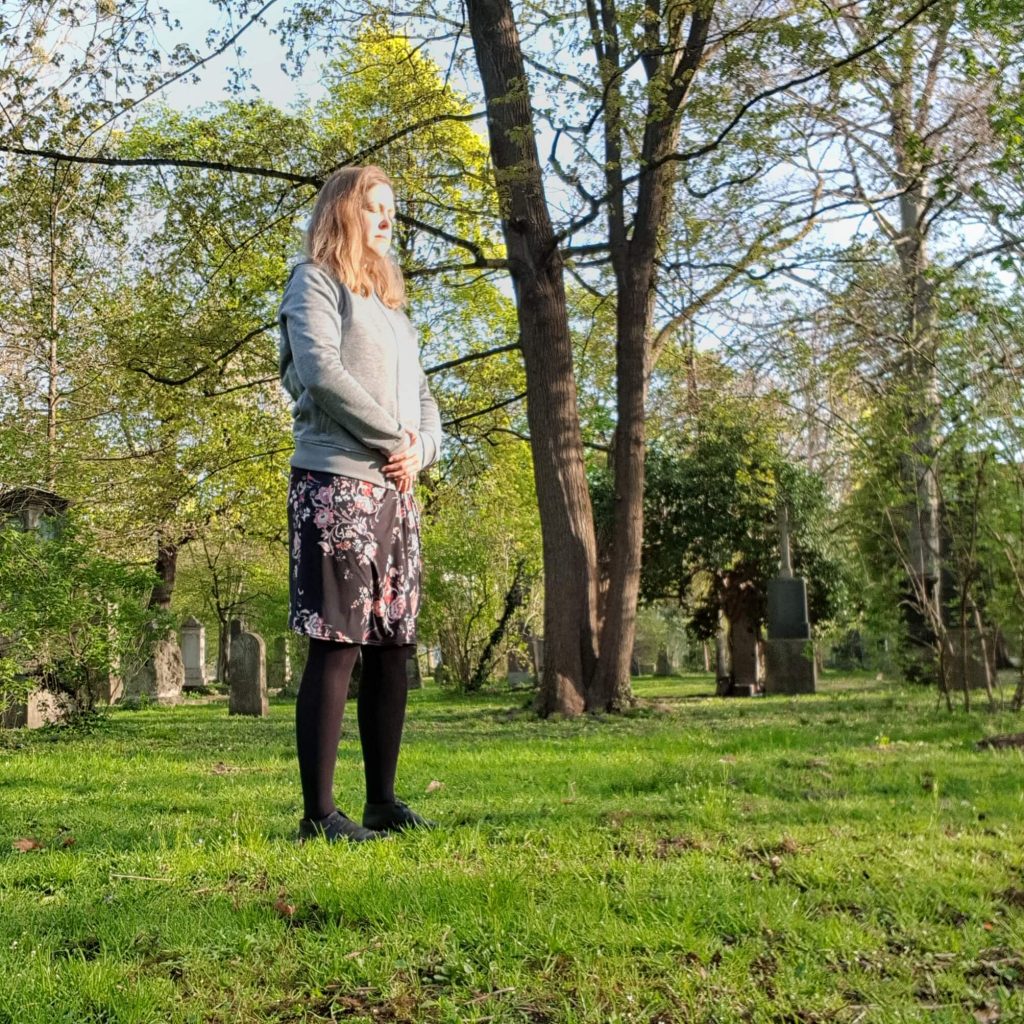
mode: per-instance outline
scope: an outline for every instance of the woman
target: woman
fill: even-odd
[[[412,492],[417,473],[437,460],[441,443],[440,417],[419,361],[416,333],[402,311],[406,295],[401,270],[389,254],[395,211],[391,182],[377,166],[340,169],[327,180],[316,199],[306,238],[307,259],[292,269],[279,313],[281,381],[293,399],[294,450],[288,504],[290,540],[290,628],[309,637],[309,657],[300,683],[296,711],[297,746],[304,807],[299,837],[362,842],[397,830],[431,825],[395,796],[394,783],[407,699],[407,660],[414,651],[420,580],[418,511]],[[362,652],[358,721],[366,779],[366,802],[361,826],[336,809],[332,789],[342,719],[352,668]]]

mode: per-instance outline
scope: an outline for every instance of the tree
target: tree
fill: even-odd
[[[478,689],[507,650],[520,646],[522,627],[538,617],[541,571],[539,527],[528,448],[514,440],[479,445],[473,457],[467,454],[445,479],[430,487],[424,509],[422,530],[424,555],[423,608],[418,629],[422,640],[440,647],[442,659],[456,685],[465,690]]]
[[[897,463],[904,498],[899,514],[908,575],[904,596],[910,639],[926,657],[935,647],[944,614],[940,483],[937,474],[941,436],[941,399],[944,338],[938,309],[947,271],[1017,244],[1006,237],[1009,218],[1003,209],[1001,233],[964,236],[959,244],[948,242],[958,225],[989,221],[995,206],[987,197],[997,149],[992,127],[1002,105],[992,102],[1005,84],[1004,69],[1020,48],[1019,32],[1007,31],[1006,13],[997,4],[978,6],[945,0],[867,56],[824,82],[815,104],[815,141],[832,155],[832,194],[860,205],[891,254],[884,316],[863,320],[867,334],[886,323],[885,338],[875,337],[876,347],[889,350],[884,356],[895,436],[907,436]],[[834,39],[852,47],[871,39],[877,30],[877,16],[872,7],[854,3],[834,14]],[[943,243],[949,255],[937,266],[934,250]]]
[[[584,41],[595,57],[590,77],[554,69],[559,86],[581,85],[589,117],[583,126],[558,125],[556,139],[577,129],[583,141],[597,122],[602,125],[604,154],[598,164],[599,189],[573,171],[561,175],[584,207],[555,229],[538,154],[537,125],[526,68],[544,63],[523,52],[510,4],[496,0],[468,4],[469,25],[486,105],[507,259],[495,262],[474,240],[436,231],[473,258],[461,268],[508,266],[514,283],[527,382],[528,416],[544,542],[548,601],[554,601],[553,582],[564,591],[561,605],[545,613],[549,649],[541,710],[604,709],[628,699],[628,673],[624,667],[633,630],[641,537],[645,394],[658,345],[762,257],[787,245],[801,231],[778,216],[766,238],[755,237],[721,275],[654,336],[652,330],[657,263],[671,215],[673,168],[707,157],[717,172],[704,190],[685,180],[683,194],[691,198],[766,176],[764,167],[744,167],[735,181],[725,142],[732,136],[745,148],[755,143],[755,134],[736,131],[774,95],[831,75],[875,50],[940,0],[931,0],[898,16],[896,26],[872,24],[869,38],[806,72],[807,43],[821,37],[802,8],[766,23],[738,6],[707,4],[685,11],[606,3],[590,6],[583,34],[568,37],[568,50]],[[619,526],[603,615],[599,615],[596,547],[586,482],[563,275],[566,260],[595,252],[610,259],[617,286],[617,405],[615,463],[618,476]],[[724,105],[716,88],[698,104],[690,101],[696,74],[711,54],[721,61],[716,85],[727,85]],[[291,24],[299,48],[317,29],[317,17],[303,10]],[[698,132],[691,145],[677,147],[681,112],[693,108]],[[592,244],[585,232],[601,216],[608,218],[608,241]],[[692,259],[672,259],[661,270],[690,269]],[[641,69],[647,80],[636,89],[628,78],[633,68]],[[399,129],[403,137],[427,126],[419,123]],[[813,212],[819,189],[803,204]],[[549,163],[557,175],[562,169],[555,153]],[[586,237],[581,245],[567,244],[575,234]],[[630,160],[637,166],[635,175],[623,169]],[[466,115],[440,115],[456,122]],[[563,23],[575,27],[569,11]]]
[[[641,593],[645,603],[673,600],[685,609],[696,635],[703,640],[717,635],[723,615],[730,625],[729,642],[734,654],[749,635],[738,628],[741,621],[752,625],[749,640],[757,644],[765,617],[767,584],[779,572],[779,508],[786,506],[792,530],[794,570],[808,581],[808,601],[813,622],[830,620],[841,608],[846,574],[834,536],[827,527],[831,509],[820,479],[786,460],[778,444],[783,425],[765,399],[728,397],[704,406],[690,423],[686,436],[656,442],[649,450]],[[594,479],[600,521],[608,531],[613,521],[610,498],[613,482],[605,472]]]

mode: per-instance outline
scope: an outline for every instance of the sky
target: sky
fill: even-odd
[[[245,52],[241,59],[244,64],[254,69],[253,82],[259,90],[253,93],[285,109],[301,98],[315,100],[322,92],[319,72],[323,55],[312,52],[301,76],[294,79],[281,69],[288,56],[278,39],[267,29],[255,25],[247,30],[239,41]],[[234,49],[209,62],[202,70],[199,83],[177,82],[160,93],[160,99],[181,110],[228,98],[229,68],[240,60]],[[178,18],[185,27],[177,39],[167,33],[160,39],[167,51],[184,36],[203,53],[208,51],[200,42],[210,28],[222,30],[229,25],[225,15],[208,0],[165,0],[171,15]],[[817,236],[834,245],[847,244],[854,233],[866,226],[849,221],[819,226]],[[558,182],[548,175],[549,201],[556,210],[568,196],[558,196]],[[277,0],[267,15],[270,22],[276,21],[288,10],[289,0]],[[433,52],[427,49],[441,66],[447,66],[449,53],[440,48]],[[546,156],[550,143],[550,136],[540,140],[542,154]],[[483,121],[473,125],[478,132],[485,133]],[[454,86],[466,85],[455,81]]]
[[[287,107],[302,95],[315,99],[320,91],[318,61],[315,54],[308,62],[301,77],[295,80],[281,69],[288,56],[279,41],[267,30],[257,25],[246,30],[238,43],[245,51],[245,62],[255,69],[253,79],[262,97],[281,107]],[[199,83],[179,81],[160,93],[167,104],[179,109],[194,108],[208,102],[216,102],[228,98],[228,68],[237,61],[237,54],[232,48],[203,67]],[[165,0],[165,4],[172,16],[177,17],[186,28],[186,33],[190,40],[201,40],[211,28],[221,30],[228,26],[228,19],[207,0]],[[171,36],[165,32],[160,39],[168,51],[173,44]],[[268,15],[272,22],[276,9],[272,8]]]

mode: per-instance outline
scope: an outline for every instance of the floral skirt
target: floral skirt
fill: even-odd
[[[415,626],[420,594],[419,512],[412,494],[399,492],[396,488],[323,472],[292,468],[288,500],[290,547],[290,629],[314,638],[369,645],[402,645],[415,643]]]

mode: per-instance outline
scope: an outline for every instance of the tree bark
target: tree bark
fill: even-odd
[[[641,167],[632,235],[627,237],[621,169],[622,146],[617,74],[618,53],[614,10],[607,1],[601,8],[603,33],[598,31],[597,12],[591,14],[596,53],[606,68],[606,88],[611,89],[605,121],[605,150],[609,191],[615,197],[609,205],[609,247],[617,285],[616,379],[617,419],[613,448],[614,502],[614,540],[600,639],[601,658],[587,707],[600,711],[617,710],[631,703],[630,657],[635,641],[643,536],[647,389],[654,360],[652,337],[658,247],[670,206],[676,164],[664,158],[676,148],[680,112],[705,51],[713,2],[691,14],[688,38],[676,64],[649,52],[645,63],[652,83],[640,161]],[[666,53],[677,53],[682,35],[683,18],[671,22],[667,15]]]
[[[175,582],[177,561],[179,550],[179,544],[164,537],[158,537],[155,569],[158,579],[152,590],[147,607],[151,609],[156,608],[168,610],[171,604]]]
[[[520,559],[516,565],[513,580],[506,594],[502,614],[490,636],[466,688],[468,692],[480,691],[487,680],[496,650],[506,636],[513,616],[526,600],[527,594],[525,575],[525,559]]]
[[[545,666],[538,699],[539,713],[579,714],[585,707],[585,696],[597,662],[596,597],[596,547],[590,498],[586,479],[561,258],[548,211],[537,148],[529,88],[517,29],[510,0],[467,0],[469,24],[484,91],[491,153],[501,208],[502,226],[514,288],[527,382],[527,412],[542,533],[545,587]]]
[[[944,622],[943,597],[941,589],[940,518],[939,488],[935,468],[940,405],[934,285],[929,277],[926,216],[929,204],[922,172],[911,153],[909,116],[911,111],[910,78],[906,75],[898,88],[892,110],[893,142],[899,165],[899,183],[904,189],[899,201],[900,233],[895,245],[907,298],[907,331],[904,370],[907,384],[904,414],[909,436],[909,446],[900,459],[901,479],[906,492],[905,521],[909,600],[916,613],[907,617],[908,637],[920,671],[934,673],[938,645]]]

